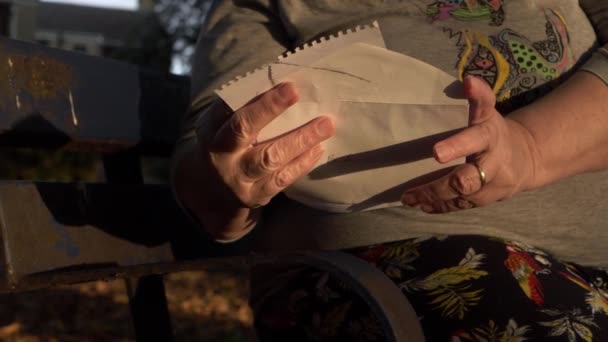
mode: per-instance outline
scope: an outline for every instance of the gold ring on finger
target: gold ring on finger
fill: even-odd
[[[481,187],[483,187],[486,185],[487,181],[486,173],[485,172],[477,162],[472,164],[477,168],[481,183]]]

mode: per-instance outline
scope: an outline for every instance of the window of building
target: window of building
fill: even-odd
[[[53,47],[57,47],[58,38],[58,34],[56,32],[40,30],[35,31],[35,41],[40,44],[46,46]]]

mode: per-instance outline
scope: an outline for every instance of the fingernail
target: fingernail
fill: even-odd
[[[334,132],[334,124],[332,120],[328,118],[322,118],[317,121],[317,122],[315,127],[318,135],[324,138],[331,136]]]
[[[471,75],[468,75],[464,77],[465,80],[469,79],[468,80],[469,83],[474,82],[476,82],[477,79],[479,79],[479,77]]]
[[[277,90],[278,90],[279,95],[282,102],[288,104],[294,103],[297,98],[297,95],[294,86],[290,83],[284,83],[280,85],[279,86]]]
[[[470,97],[471,96],[472,88],[472,84],[474,81],[475,77],[470,75],[468,75],[464,77],[464,87],[463,87],[465,94],[466,97]]]
[[[401,201],[406,205],[410,206],[415,204],[416,203],[416,199],[414,195],[410,193],[406,193],[402,195]]]
[[[435,159],[441,162],[449,160],[450,156],[451,156],[451,152],[450,148],[446,146],[441,144],[437,144],[434,148]]]

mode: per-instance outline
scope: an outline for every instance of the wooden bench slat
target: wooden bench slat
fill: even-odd
[[[139,94],[139,77],[137,68],[124,63],[79,54],[8,39],[0,37],[0,73],[7,76],[0,80],[0,128],[3,133],[3,143],[9,143],[13,140],[20,144],[29,141],[34,145],[44,146],[44,139],[50,139],[54,144],[62,140],[74,143],[99,144],[105,141],[111,148],[115,145],[135,145],[139,140],[139,122],[137,118]]]
[[[0,145],[26,147],[55,147],[67,145],[73,149],[112,152],[137,145],[142,146],[147,154],[168,155],[177,133],[178,120],[188,105],[189,79],[160,72],[140,70],[136,67],[125,63],[46,47],[0,37],[0,73],[7,76],[0,80]]]
[[[6,268],[0,270],[5,283],[0,286],[0,291],[16,291],[31,287],[32,279],[36,279],[36,286],[42,286],[45,282],[49,286],[64,274],[71,274],[66,280],[82,278],[94,279],[91,275],[96,274],[100,276],[137,266],[152,272],[159,265],[200,258],[237,255],[246,249],[239,246],[228,248],[214,244],[204,237],[184,216],[173,200],[169,187],[162,185],[135,185],[48,183],[6,181],[0,183],[0,221]]]

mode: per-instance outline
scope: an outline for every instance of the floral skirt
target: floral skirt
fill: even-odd
[[[401,290],[415,309],[427,341],[608,341],[608,273],[599,269],[587,268],[558,260],[542,250],[520,243],[486,237],[461,235],[412,239],[346,251],[369,262],[384,272]],[[352,291],[348,284],[314,268],[292,268],[274,274],[270,286],[251,297],[259,341],[385,341],[378,321],[364,301]]]

